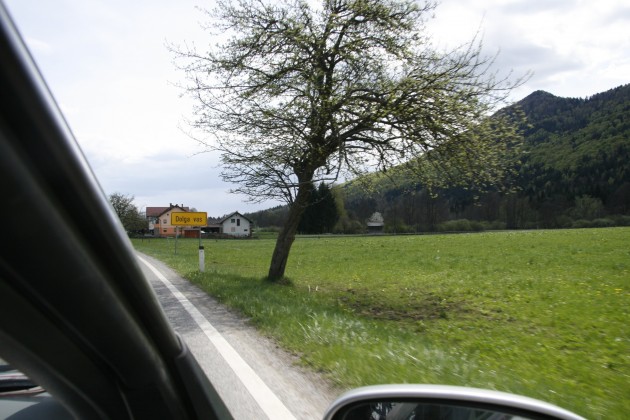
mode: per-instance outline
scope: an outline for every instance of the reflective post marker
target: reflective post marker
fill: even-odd
[[[200,272],[204,272],[205,270],[205,265],[204,246],[199,245],[199,268]]]
[[[199,227],[199,268],[200,272],[204,272],[205,270],[205,261],[204,248],[202,245],[201,235],[202,233],[201,227]]]

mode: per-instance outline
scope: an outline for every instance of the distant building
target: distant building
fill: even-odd
[[[367,221],[367,227],[369,233],[383,233],[384,227],[384,221],[383,216],[378,212],[374,212]]]
[[[175,226],[171,225],[171,213],[176,212],[186,212],[190,211],[189,207],[170,203],[168,207],[146,207],[146,217],[147,219],[149,232],[155,236],[164,237],[174,237],[176,233]],[[185,237],[184,230],[180,226],[180,235]]]
[[[216,218],[208,217],[207,223],[206,227],[202,227],[202,232],[208,234],[220,234],[222,229],[221,221],[224,219],[220,218]]]
[[[238,212],[235,212],[215,222],[213,226],[219,225],[219,233],[226,235],[240,237],[251,236],[252,230],[253,222]]]

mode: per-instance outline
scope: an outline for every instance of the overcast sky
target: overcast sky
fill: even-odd
[[[177,202],[217,217],[236,210],[244,212],[278,205],[272,202],[255,205],[245,203],[242,196],[229,194],[230,185],[220,181],[217,156],[205,152],[181,130],[191,111],[191,102],[173,85],[184,78],[174,67],[165,43],[195,42],[198,48],[213,42],[199,26],[205,17],[195,7],[212,8],[212,1],[186,0],[4,0],[15,20],[106,194],[118,192],[135,196],[135,202],[142,212],[146,206],[164,206]],[[435,41],[443,46],[454,46],[471,39],[478,30],[482,34],[485,51],[489,56],[499,52],[496,64],[501,71],[511,71],[517,76],[530,71],[534,74],[525,85],[514,91],[512,99],[516,102],[539,88],[562,97],[586,97],[630,82],[630,3],[626,0],[443,0],[429,26]]]

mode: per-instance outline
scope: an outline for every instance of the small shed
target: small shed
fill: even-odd
[[[374,212],[367,221],[367,227],[369,233],[383,233],[384,227],[384,221],[383,217],[380,212]]]
[[[220,234],[222,228],[221,221],[224,219],[220,218],[216,218],[208,217],[207,224],[208,225],[202,228],[202,233],[209,234]]]

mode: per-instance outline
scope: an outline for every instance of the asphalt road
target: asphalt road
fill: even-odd
[[[338,396],[316,375],[296,366],[296,358],[278,348],[274,342],[260,335],[242,318],[227,309],[198,288],[180,277],[172,270],[156,259],[139,253],[140,266],[151,283],[166,314],[175,329],[183,338],[236,419],[320,419],[328,405]]]

